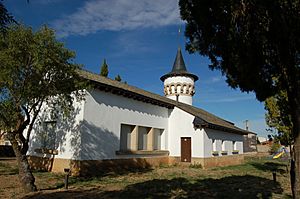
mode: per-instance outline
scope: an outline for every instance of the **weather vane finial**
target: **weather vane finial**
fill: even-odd
[[[181,26],[180,24],[178,31],[178,48],[180,48],[180,38],[181,30]]]

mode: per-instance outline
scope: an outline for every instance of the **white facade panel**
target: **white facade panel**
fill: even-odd
[[[217,141],[216,142],[216,152],[217,150],[221,156],[221,151],[226,151],[229,153],[226,155],[232,155],[233,150],[239,150],[239,154],[243,154],[243,135],[236,134],[210,129],[205,129],[204,138],[205,145],[204,146],[204,157],[212,157],[212,151],[214,151],[213,140]],[[235,149],[234,149],[233,144],[234,141],[235,143]]]
[[[193,78],[185,76],[176,76],[172,77],[167,77],[169,78],[165,79],[164,84],[166,85],[174,83],[184,83],[182,82],[187,83],[194,84],[194,82]]]
[[[32,132],[31,134],[30,145],[28,155],[32,155],[42,157],[52,157],[66,159],[80,159],[81,143],[80,125],[83,119],[84,107],[84,101],[78,102],[74,99],[74,108],[73,112],[71,112],[69,117],[63,117],[62,112],[57,112],[55,117],[51,116],[51,108],[44,106],[42,109],[41,113],[38,117]],[[47,139],[47,133],[44,127],[46,122],[51,122],[55,123],[55,127],[54,131],[55,135],[51,135],[55,138],[55,147],[47,148],[53,150],[57,150],[58,154],[56,155],[41,153],[36,150],[44,148],[43,140]]]
[[[195,130],[193,124],[194,116],[176,107],[170,112],[169,125],[169,146],[170,156],[180,157],[181,155],[181,137],[191,137],[191,141],[192,157],[203,157],[204,144],[203,139],[203,135],[204,131],[199,129]]]
[[[124,158],[124,156],[118,156],[115,152],[120,150],[120,140],[121,124],[126,124],[161,129],[165,129],[161,136],[161,150],[168,150],[165,142],[168,129],[168,109],[166,108],[139,101],[105,92],[97,90],[93,90],[86,95],[84,114],[84,121],[81,129],[82,135],[82,149],[81,158],[84,160],[90,160]]]

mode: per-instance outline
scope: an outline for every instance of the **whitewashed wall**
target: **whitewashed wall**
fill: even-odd
[[[176,107],[170,112],[169,125],[169,146],[170,156],[181,156],[181,137],[191,137],[191,141],[192,157],[203,157],[204,155],[204,141],[203,137],[204,135],[204,131],[199,129],[195,130],[193,124],[194,116]]]
[[[167,142],[166,138],[168,133],[168,109],[163,107],[150,104],[113,94],[97,90],[93,90],[87,94],[84,107],[84,119],[81,126],[81,160],[113,159],[118,158],[124,158],[127,156],[121,155],[116,155],[115,152],[120,150],[120,132],[121,124],[128,124],[156,128],[165,130],[161,137],[161,150],[167,150]],[[129,157],[135,157],[134,155]]]
[[[224,140],[225,141],[224,148],[225,151],[228,151],[228,155],[232,155],[233,148],[232,145],[232,141],[235,141],[236,143],[236,150],[239,150],[239,154],[242,154],[243,152],[243,135],[236,134],[224,132],[216,130],[210,129],[205,129],[204,138],[204,142],[206,143],[204,149],[204,157],[212,157],[213,146],[212,141],[214,138],[216,141],[216,150],[220,152],[223,150],[222,147],[222,140]]]
[[[44,130],[42,126],[44,122],[52,121],[56,121],[56,126],[55,130],[56,134],[56,140],[55,149],[59,152],[54,158],[71,159],[80,159],[80,152],[81,148],[80,145],[81,141],[80,130],[81,121],[83,120],[84,106],[84,101],[78,102],[74,99],[74,111],[69,114],[71,115],[67,118],[63,118],[60,111],[58,114],[56,119],[50,117],[50,109],[44,105],[40,114],[39,115],[32,131],[29,145],[30,147],[28,153],[28,155],[43,157],[52,157],[53,155],[46,154],[40,153],[35,152],[35,149],[42,147],[40,135]]]
[[[164,129],[161,139],[161,150],[170,150],[170,156],[181,156],[181,137],[191,137],[192,157],[212,157],[212,139],[217,139],[216,150],[221,151],[221,140],[225,140],[225,148],[228,152],[228,156],[232,154],[232,141],[236,141],[236,149],[243,154],[243,136],[209,129],[194,129],[193,122],[194,116],[176,107],[172,110],[162,107],[138,101],[98,90],[94,90],[87,93],[85,101],[75,103],[75,111],[69,119],[57,119],[57,143],[56,148],[59,154],[54,156],[57,158],[83,160],[94,160],[139,157],[144,157],[144,155],[132,155],[128,156],[122,155],[116,155],[116,151],[120,151],[120,133],[121,124],[125,124],[134,125]],[[42,146],[38,139],[38,134],[40,126],[39,121],[45,121],[49,120],[49,112],[47,109],[42,112],[31,136],[30,148],[28,154],[38,156],[46,156],[43,154],[37,153],[33,150]]]
[[[171,88],[171,93],[168,88],[167,94],[168,92],[167,96],[168,98],[176,101],[177,100],[175,92],[176,89],[176,92],[179,96],[177,101],[191,105],[192,105],[193,100],[192,96],[188,94],[182,94],[181,91],[181,86],[175,87],[176,84],[180,83],[183,84],[189,84],[192,86],[188,88],[190,91],[188,93],[194,92],[194,82],[193,78],[184,76],[177,76],[173,77],[168,77],[164,82],[164,86],[170,86]],[[186,93],[186,91],[187,87],[184,87],[183,91]],[[173,86],[170,85],[175,85]]]

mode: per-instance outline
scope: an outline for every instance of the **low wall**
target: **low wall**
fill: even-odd
[[[261,153],[269,153],[270,149],[270,145],[257,145],[257,151]]]

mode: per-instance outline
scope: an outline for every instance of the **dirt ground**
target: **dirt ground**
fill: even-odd
[[[36,179],[36,184],[39,190],[38,192],[28,194],[24,193],[19,183],[18,178],[15,160],[0,160],[0,198],[24,198],[28,199],[49,198],[223,198],[290,198],[290,192],[289,177],[284,163],[262,161],[249,163],[244,165],[210,169],[202,169],[197,166],[179,166],[161,167],[145,171],[130,172],[122,174],[109,174],[105,176],[85,179],[71,177],[70,182],[69,189],[65,191],[63,182],[64,176],[61,174],[56,174],[45,172],[33,172]],[[277,183],[272,180],[272,170],[277,169]]]

